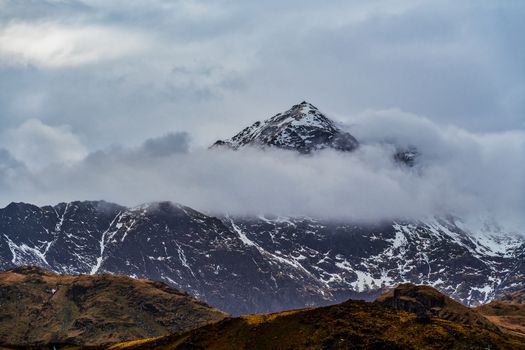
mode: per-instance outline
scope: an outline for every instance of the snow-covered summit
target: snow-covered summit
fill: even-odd
[[[315,150],[330,148],[342,151],[353,151],[358,145],[357,140],[350,134],[344,131],[322,113],[313,105],[304,101],[293,106],[289,110],[278,114],[264,121],[258,121],[241,131],[230,139],[217,141],[212,147],[225,146],[234,149],[238,149],[245,146],[274,147],[291,150],[295,150],[301,153],[309,153]]]

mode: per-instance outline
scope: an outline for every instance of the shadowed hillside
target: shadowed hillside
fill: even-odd
[[[58,275],[36,267],[22,267],[6,272],[0,272],[0,345],[13,344],[17,346],[37,345],[57,343],[95,345],[170,334],[174,332],[198,327],[224,318],[225,314],[201,302],[162,283],[106,274],[100,275]]]
[[[416,314],[421,321],[425,320],[431,317],[438,317],[443,319],[470,325],[477,326],[493,330],[498,332],[498,327],[492,323],[486,318],[475,311],[465,306],[442,294],[435,289],[429,286],[423,286],[406,283],[400,285],[385,293],[375,300],[376,302],[386,307],[411,312]]]
[[[314,349],[479,349],[525,349],[525,339],[501,332],[494,325],[464,306],[450,305],[447,298],[442,306],[441,315],[456,319],[453,321],[425,314],[409,312],[384,306],[378,303],[370,303],[362,301],[350,301],[337,305],[322,308],[298,310],[264,315],[253,315],[231,318],[187,332],[160,338],[120,344],[109,348],[113,350],[124,349]],[[446,298],[433,289],[423,287],[424,294],[432,294],[431,300]]]
[[[91,349],[95,350],[206,349],[441,349],[525,349],[525,337],[503,330],[476,311],[454,301],[430,287],[403,284],[385,293],[374,302],[357,301],[351,300],[341,304],[319,308],[303,309],[270,314],[248,315],[233,318],[161,283],[110,275],[81,276],[60,276],[35,267],[24,267],[0,274],[0,289],[2,304],[0,312],[0,332],[5,349]],[[519,304],[521,296],[515,295],[507,298],[503,307],[492,303],[485,308],[499,317],[522,315],[514,306]]]

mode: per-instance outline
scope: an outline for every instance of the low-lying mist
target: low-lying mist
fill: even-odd
[[[365,221],[398,218],[420,218],[428,215],[451,214],[470,219],[490,218],[517,228],[523,224],[525,207],[525,134],[519,132],[476,134],[451,126],[440,126],[424,118],[395,111],[364,113],[349,124],[349,131],[362,143],[357,151],[348,154],[327,150],[305,156],[289,151],[249,148],[239,151],[190,147],[190,136],[186,133],[172,133],[146,142],[135,148],[116,147],[91,153],[81,159],[65,162],[53,161],[44,166],[32,166],[35,162],[4,142],[0,157],[0,186],[3,204],[13,201],[25,201],[41,205],[73,200],[102,199],[130,206],[152,201],[170,200],[210,213],[238,215],[274,214],[284,216],[311,216],[319,218]],[[394,161],[393,155],[399,147],[416,147],[419,153],[414,168]]]

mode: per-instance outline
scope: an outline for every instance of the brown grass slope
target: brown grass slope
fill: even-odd
[[[492,301],[491,303],[480,306],[475,309],[478,312],[500,327],[505,329],[525,336],[525,291],[521,291],[506,295],[499,300]]]
[[[465,324],[433,317],[423,320],[415,314],[385,307],[376,303],[370,303],[362,301],[349,301],[342,304],[314,309],[308,309],[265,315],[254,315],[228,318],[217,323],[205,326],[198,329],[157,339],[145,340],[140,342],[119,344],[108,348],[112,350],[185,349],[255,349],[434,349],[525,349],[525,339],[472,324]]]
[[[447,320],[461,323],[467,325],[477,326],[493,330],[497,332],[499,328],[482,315],[473,309],[467,307],[444,295],[434,288],[429,286],[406,283],[398,286],[378,297],[375,302],[387,307],[414,313],[422,320],[432,317],[438,317]]]
[[[93,345],[106,344],[170,334],[174,332],[195,328],[225,318],[225,314],[162,283],[106,274],[69,276],[55,274],[37,267],[22,267],[9,271],[0,273],[0,345],[8,346],[13,343],[19,347],[59,343]]]

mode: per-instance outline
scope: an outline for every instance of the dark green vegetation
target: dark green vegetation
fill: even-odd
[[[13,344],[25,348],[30,345],[59,344],[73,344],[94,345],[107,344],[136,339],[164,335],[201,326],[225,318],[225,314],[201,302],[162,283],[106,274],[69,276],[55,274],[36,267],[23,267],[0,273],[0,345],[8,346]]]

